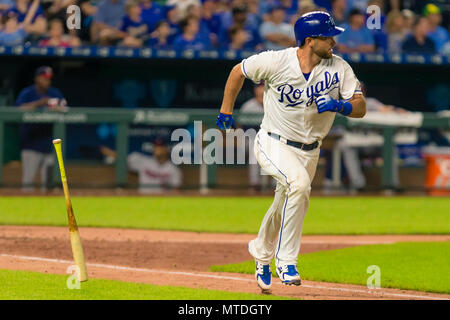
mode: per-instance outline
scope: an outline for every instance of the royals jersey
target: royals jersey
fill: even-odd
[[[314,94],[329,95],[334,99],[351,99],[354,94],[361,94],[360,84],[349,64],[341,58],[335,55],[328,59],[322,59],[318,65],[314,67],[307,81],[301,70],[297,54],[297,48],[289,48],[278,51],[266,51],[243,60],[241,64],[241,69],[245,77],[257,83],[265,79],[264,106],[264,115],[261,128],[269,132],[273,132],[287,139],[309,144],[323,139],[329,131],[335,118],[335,112],[326,112],[318,114]]]

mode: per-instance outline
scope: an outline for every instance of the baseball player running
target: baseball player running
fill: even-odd
[[[310,12],[300,17],[295,24],[294,30],[298,47],[275,51],[266,51],[247,58],[233,68],[226,83],[222,105],[216,122],[219,128],[224,129],[236,128],[232,113],[235,101],[246,77],[255,82],[265,80],[264,100],[265,112],[260,129],[255,139],[254,148],[255,156],[263,171],[276,179],[277,183],[274,199],[263,220],[257,237],[249,242],[248,248],[256,263],[255,275],[258,286],[265,292],[270,292],[272,272],[270,266],[271,259],[275,258],[276,272],[283,284],[290,285],[301,285],[301,279],[297,270],[297,260],[300,247],[303,221],[309,204],[310,186],[316,170],[321,142],[329,131],[337,112],[345,116],[357,118],[365,116],[365,101],[360,88],[360,84],[349,64],[339,57],[333,54],[333,47],[337,44],[333,38],[345,30],[337,27],[329,14],[324,12]]]

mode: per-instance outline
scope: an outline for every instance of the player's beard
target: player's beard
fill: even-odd
[[[323,49],[322,48],[314,50],[314,53],[322,59],[328,59],[332,58],[332,54],[334,53],[328,49]]]

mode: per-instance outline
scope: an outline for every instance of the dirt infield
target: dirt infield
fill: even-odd
[[[80,228],[90,277],[163,285],[171,285],[241,292],[260,293],[251,275],[208,272],[210,265],[242,262],[252,259],[247,250],[247,243],[254,235],[224,234],[97,228]],[[72,256],[67,228],[56,227],[18,226],[0,226],[0,269],[6,269],[35,271],[49,273],[66,274],[67,267],[72,264]],[[370,290],[362,286],[303,281],[301,287],[287,287],[280,284],[278,279],[274,279],[273,294],[309,299],[450,299],[450,295],[434,294],[410,291],[388,289]],[[450,241],[450,235],[414,236],[392,235],[394,236],[303,236],[301,253],[305,253],[368,244],[413,241]]]

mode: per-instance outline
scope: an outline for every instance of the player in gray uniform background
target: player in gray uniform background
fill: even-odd
[[[277,180],[274,200],[263,220],[257,238],[249,242],[248,248],[256,263],[255,276],[259,287],[266,292],[271,291],[271,274],[270,261],[275,258],[276,272],[283,284],[301,285],[301,280],[297,268],[297,262],[301,239],[303,221],[309,205],[310,187],[317,166],[320,145],[332,126],[336,113],[356,118],[365,116],[365,100],[361,91],[359,82],[350,66],[341,58],[333,54],[333,48],[336,44],[333,37],[341,33],[344,29],[337,27],[329,14],[324,12],[310,12],[300,17],[295,24],[294,30],[298,47],[275,51],[266,51],[245,59],[233,68],[226,83],[221,109],[216,122],[220,129],[236,128],[232,114],[236,98],[246,77],[255,82],[265,80],[264,101],[264,117],[254,144],[254,152],[257,160],[263,170]]]

